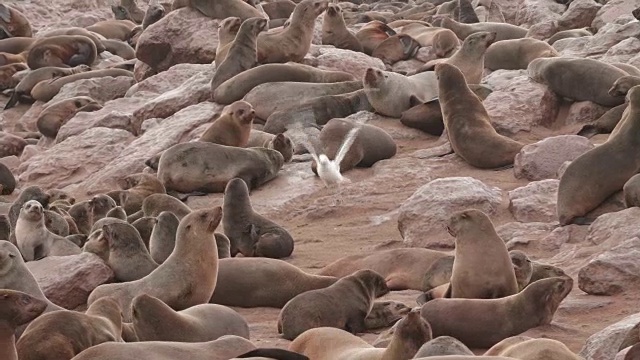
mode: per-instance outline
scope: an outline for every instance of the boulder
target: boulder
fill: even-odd
[[[580,269],[578,276],[578,284],[580,289],[589,294],[594,295],[614,295],[629,289],[637,289],[640,282],[640,262],[637,261],[640,257],[640,238],[634,237],[607,251],[599,255],[585,266]]]
[[[577,135],[561,135],[552,137],[546,138],[536,143],[525,145],[515,157],[514,164],[514,173],[515,177],[520,179],[524,178],[531,181],[538,180],[555,178],[560,167],[567,161],[571,161],[575,159],[579,156],[595,147],[588,139]]]
[[[518,188],[508,192],[509,200],[509,209],[517,221],[524,222],[552,222],[557,220],[556,206],[557,198],[557,192],[559,184],[559,180],[553,179],[549,179],[529,183],[529,184],[523,187]]]
[[[630,331],[635,328],[640,324],[640,313],[629,316],[609,326],[589,337],[579,354],[586,360],[596,360],[613,359],[621,349]]]

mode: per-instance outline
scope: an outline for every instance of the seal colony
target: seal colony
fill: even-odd
[[[170,2],[122,0],[68,25],[49,21],[35,4],[0,4],[0,82],[3,113],[0,131],[0,291],[0,359],[17,360],[217,359],[358,360],[458,359],[588,360],[593,340],[578,354],[584,340],[626,310],[614,306],[636,306],[632,285],[639,274],[597,276],[606,259],[614,268],[636,252],[637,239],[624,240],[639,204],[640,71],[635,60],[614,50],[635,40],[640,12],[610,1],[604,6],[594,2],[591,15],[575,13],[577,6],[555,0],[553,21],[538,23],[548,10],[523,2],[515,12],[504,0],[403,1],[255,0],[175,0]],[[638,354],[640,339],[632,330],[610,357],[629,359]],[[615,301],[590,305],[588,296],[620,294]],[[592,312],[595,323],[575,314]],[[383,332],[373,344],[369,334]]]

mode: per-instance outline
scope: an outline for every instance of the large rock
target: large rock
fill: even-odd
[[[157,72],[163,71],[176,64],[183,63],[194,63],[201,64],[210,63],[215,60],[215,53],[218,42],[218,36],[217,32],[219,21],[205,16],[197,10],[189,8],[182,8],[167,14],[164,18],[145,29],[139,38],[136,50],[136,57]]]
[[[561,135],[558,136],[546,138],[538,142],[524,146],[519,153],[515,156],[514,165],[514,174],[516,178],[524,178],[530,181],[555,178],[559,168],[567,161],[571,161],[595,147],[588,139],[581,136],[573,135]]]
[[[557,21],[559,31],[586,27],[590,26],[602,6],[593,0],[573,0],[567,9]]]
[[[496,228],[496,231],[506,244],[510,248],[520,244],[525,245],[532,241],[536,241],[547,236],[557,227],[557,223],[552,223],[530,222],[525,223],[521,222],[510,222]]]
[[[599,9],[591,25],[593,27],[598,30],[607,24],[612,22],[618,18],[622,16],[630,14],[636,8],[640,7],[640,0],[609,0],[603,7]]]
[[[565,10],[565,6],[558,3],[552,0],[524,0],[521,4],[520,10],[518,12],[516,18],[516,24],[527,28],[532,25],[547,21],[553,21],[559,19]]]
[[[77,136],[73,136],[43,152],[34,156],[19,166],[19,181],[31,185],[38,185],[46,189],[56,188],[60,189],[66,186],[84,181],[89,174],[93,174],[118,157],[120,152],[135,138],[129,131],[100,127],[89,130]]]
[[[78,80],[63,86],[58,94],[48,102],[50,103],[69,98],[79,96],[88,96],[101,103],[111,100],[123,97],[129,88],[136,83],[134,78],[125,76],[113,77],[108,76],[103,77]]]
[[[573,102],[570,107],[567,115],[564,121],[565,125],[586,124],[593,123],[611,108],[609,108],[602,106],[590,101]]]
[[[623,63],[631,63],[633,59],[637,56],[640,51],[640,40],[634,37],[626,39],[615,45],[608,50],[601,59],[602,61],[610,63],[620,62]],[[636,64],[631,64],[637,66],[637,62]]]
[[[621,244],[601,254],[591,261],[579,271],[578,280],[579,288],[585,292],[592,295],[613,295],[631,289],[637,289],[640,282],[640,246],[640,238],[636,237],[625,241]]]
[[[502,200],[502,191],[496,187],[491,187],[476,179],[469,177],[448,177],[434,180],[421,187],[409,198],[402,204],[399,210],[398,227],[405,243],[410,246],[419,246],[423,247],[429,245],[424,243],[424,239],[432,232],[442,230],[453,213],[471,208],[477,209],[491,215],[495,213]],[[452,246],[454,239],[449,239],[448,245]]]
[[[57,305],[70,310],[86,304],[89,294],[98,286],[113,281],[114,277],[113,270],[95,254],[85,252],[78,255],[49,257],[36,261],[25,263],[34,276],[47,298]]]
[[[640,22],[636,21],[622,25],[616,24],[608,24],[601,29],[593,36],[589,36],[577,38],[562,39],[554,43],[553,46],[562,56],[571,57],[589,57],[597,59],[601,57],[617,44],[632,37],[636,37],[640,36]]]
[[[352,74],[358,79],[362,78],[367,68],[371,67],[383,70],[386,69],[384,63],[380,59],[369,56],[363,53],[351,51],[351,50],[338,49],[332,46],[322,46],[312,45],[309,53],[303,63],[325,70],[336,71],[343,71]]]
[[[596,360],[613,359],[620,350],[620,346],[622,346],[631,330],[638,326],[640,322],[640,313],[638,313],[627,317],[607,327],[588,338],[585,345],[579,354],[587,360]]]
[[[636,236],[640,233],[640,222],[637,221],[640,216],[640,208],[636,207],[632,207],[621,211],[605,214],[600,216],[589,226],[588,233],[586,238],[587,242],[595,245],[599,245],[605,242],[610,244],[609,248],[617,245],[626,240]]]
[[[557,192],[559,184],[559,180],[551,179],[533,182],[527,185],[508,192],[510,202],[509,209],[517,221],[524,222],[552,222],[557,220],[556,206],[557,198]]]

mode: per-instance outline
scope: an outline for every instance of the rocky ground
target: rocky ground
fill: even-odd
[[[251,193],[255,209],[288,229],[296,240],[291,263],[311,273],[344,256],[398,247],[419,246],[452,251],[454,239],[444,230],[444,222],[452,212],[472,207],[487,212],[510,249],[521,249],[533,259],[563,268],[574,280],[574,289],[558,309],[552,324],[527,331],[526,335],[558,339],[587,359],[612,360],[629,330],[640,322],[639,208],[625,209],[617,195],[600,210],[603,214],[591,226],[558,226],[555,211],[558,171],[565,164],[607,138],[607,134],[588,139],[574,135],[581,126],[600,117],[607,109],[592,103],[567,103],[544,86],[534,82],[522,71],[498,70],[482,80],[495,91],[483,102],[499,132],[528,144],[517,157],[514,169],[480,170],[472,167],[454,154],[441,156],[443,140],[400,125],[398,119],[386,118],[364,111],[349,117],[381,127],[391,135],[398,145],[398,154],[367,169],[351,170],[345,175],[352,180],[339,194],[326,188],[312,172],[307,156],[296,156],[274,180]],[[177,32],[150,26],[146,42],[169,41],[174,45],[170,55],[155,67],[165,71],[134,84],[130,78],[107,78],[84,80],[66,86],[52,101],[86,94],[105,104],[103,109],[92,113],[80,113],[61,128],[56,140],[27,146],[21,156],[0,159],[15,172],[20,188],[31,185],[68,190],[79,199],[115,188],[118,175],[143,171],[145,159],[175,144],[197,138],[223,107],[209,101],[209,82],[214,70],[207,64],[179,64],[186,61],[206,63],[217,43],[216,22],[186,8],[168,15],[167,26],[189,30]],[[640,24],[629,12],[640,5],[640,0],[614,0],[603,6],[591,0],[575,0],[569,9],[550,0],[501,1],[507,19],[529,28],[542,39],[553,24],[571,22],[573,28],[592,24],[601,30],[594,37],[573,39],[556,46],[562,55],[588,57],[640,66]],[[24,12],[38,30],[68,26],[81,26],[112,17],[107,0],[52,1],[7,1]],[[361,76],[368,66],[384,68],[379,59],[315,44],[304,62],[328,69],[337,69]],[[277,308],[237,309],[250,323],[252,341],[258,346],[287,347],[288,341],[279,338],[276,329]],[[24,105],[0,113],[0,122],[5,131],[35,130],[35,121],[44,104],[37,102],[31,107]],[[187,204],[193,208],[221,205],[221,194],[189,198]],[[58,271],[45,280],[46,266],[36,271],[43,283],[71,283],[70,272]],[[414,306],[418,291],[401,291],[384,296]],[[395,69],[412,69],[423,62],[410,60],[393,65]],[[3,197],[5,212],[17,193]],[[91,282],[105,282],[106,278],[95,275]],[[364,339],[373,341],[377,334],[365,334]],[[633,315],[623,323],[607,327]],[[72,263],[59,267],[74,268]],[[67,307],[79,306],[71,301]]]

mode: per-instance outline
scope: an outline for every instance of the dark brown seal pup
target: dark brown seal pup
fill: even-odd
[[[0,345],[0,357],[4,360],[18,360],[18,356],[15,345],[15,332],[19,326],[29,323],[45,311],[47,303],[28,294],[18,291],[3,289],[0,292]]]
[[[322,45],[334,45],[336,48],[350,50],[358,52],[364,52],[362,44],[360,42],[353,33],[352,34],[346,26],[340,6],[337,4],[329,4],[323,19],[322,32]]]
[[[23,63],[14,63],[16,64],[11,64],[0,66],[0,91],[3,91],[7,89],[12,89],[16,87],[19,81],[16,75],[17,73],[28,69],[27,65]]]
[[[285,162],[290,162],[293,156],[294,148],[293,144],[290,138],[283,133],[279,133],[275,135],[261,131],[252,129],[246,147],[262,147],[276,150],[282,154]]]
[[[339,280],[334,284],[324,289],[308,291],[295,297],[286,304],[281,311],[278,320],[278,332],[282,334],[285,339],[292,340],[307,330],[325,326],[334,327],[348,331],[354,335],[365,330],[365,319],[371,310],[375,299],[389,292],[384,279],[378,274],[371,270],[360,270],[355,273]]]
[[[498,168],[513,164],[515,156],[525,144],[518,142],[497,133],[491,124],[489,116],[480,99],[470,90],[461,71],[453,65],[444,63],[436,65],[435,73],[438,79],[439,97],[446,130],[454,152],[472,166],[480,168]]]
[[[92,98],[87,96],[78,96],[62,100],[46,105],[36,120],[36,126],[39,132],[43,134],[44,136],[55,139],[60,128],[79,112],[89,112],[96,111],[102,108],[101,104]]]
[[[281,226],[254,211],[251,205],[247,184],[240,178],[234,178],[228,182],[224,192],[223,209],[224,214],[223,223],[224,231],[231,243],[231,256],[235,256],[239,251],[246,257],[258,257],[281,258],[290,256],[294,249],[294,242],[289,232]]]
[[[145,13],[142,23],[142,29],[144,30],[149,26],[155,23],[161,19],[165,16],[165,8],[161,4],[150,2],[148,7]]]
[[[375,20],[364,25],[355,35],[357,39],[362,45],[364,53],[371,55],[377,46],[389,37],[397,34],[396,32],[384,23],[380,21]]]
[[[145,14],[137,5],[135,0],[120,0],[120,5],[112,5],[112,11],[116,14],[122,14],[127,16],[120,18],[116,15],[116,19],[123,20],[127,19],[139,24],[143,21]]]
[[[572,279],[567,277],[555,277],[537,281],[526,288],[518,294],[498,299],[436,299],[428,302],[422,306],[421,315],[428,320],[432,328],[434,337],[446,335],[458,339],[471,348],[489,348],[505,338],[519,334],[529,329],[542,325],[549,324],[561,302],[569,293],[573,285]]]
[[[211,124],[199,139],[198,141],[207,142],[228,146],[243,147],[247,145],[255,116],[255,112],[252,106],[248,102],[242,101],[237,101],[224,109],[222,114]]]
[[[15,177],[9,168],[5,165],[0,163],[0,194],[4,195],[8,195],[12,193],[15,189],[16,185],[16,181]],[[8,236],[7,238],[3,240],[8,240]]]
[[[420,48],[420,44],[410,36],[405,34],[397,34],[392,36],[391,36],[380,43],[372,52],[371,56],[381,59],[386,65],[392,65],[399,61],[408,59],[414,56]]]
[[[48,37],[37,40],[32,46],[29,51],[27,59],[27,63],[31,69],[36,69],[49,66],[62,67],[74,67],[82,64],[89,65],[93,64],[97,58],[97,51],[95,43],[89,38],[85,36],[75,35],[58,35],[56,36]]]
[[[112,54],[119,56],[125,60],[135,59],[135,50],[132,46],[125,42],[118,40],[107,39],[101,41],[106,50]]]
[[[26,17],[19,11],[13,7],[4,4],[0,4],[0,39],[16,37],[33,37],[33,32],[30,23]]]
[[[122,190],[117,190],[106,194],[110,196],[118,198],[122,194],[126,194],[124,203],[119,204],[124,207],[125,212],[128,214],[133,214],[141,210],[146,198],[154,194],[163,194],[167,191],[155,175],[143,173],[138,173],[136,174],[128,175],[119,182],[119,184]]]

